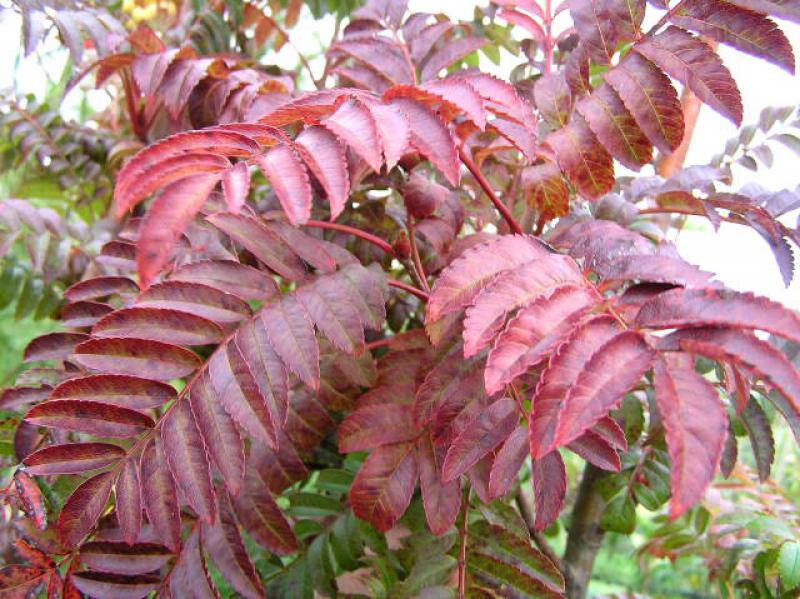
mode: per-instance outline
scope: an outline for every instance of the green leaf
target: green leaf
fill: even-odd
[[[306,559],[309,567],[309,571],[314,587],[324,595],[329,596],[335,596],[334,578],[335,574],[328,539],[328,535],[320,535],[309,546]]]
[[[343,506],[339,501],[333,498],[319,494],[302,492],[297,492],[286,495],[290,502],[289,513],[296,516],[303,517],[315,517],[333,515],[339,514],[343,512]]]
[[[790,590],[800,586],[800,542],[796,541],[790,541],[782,545],[779,555],[779,564],[781,581],[786,589]]]
[[[628,535],[634,532],[636,524],[636,516],[635,505],[629,494],[625,493],[620,495],[608,503],[600,521],[601,527],[607,531]]]
[[[352,473],[342,469],[325,469],[320,472],[317,479],[317,485],[322,489],[343,495],[347,493],[352,483],[353,477]]]

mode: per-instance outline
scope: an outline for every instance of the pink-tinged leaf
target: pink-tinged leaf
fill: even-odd
[[[378,136],[381,142],[387,172],[392,169],[409,149],[410,140],[410,124],[404,112],[397,106],[391,103],[383,103],[376,101],[365,102],[368,109],[373,116]]]
[[[140,480],[143,504],[148,520],[155,531],[158,539],[175,553],[180,549],[181,541],[181,520],[176,487],[168,466],[162,443],[158,436],[149,441],[142,452],[140,463]]]
[[[444,421],[448,422],[463,409],[465,405],[486,395],[480,385],[482,374],[482,365],[478,360],[463,360],[461,349],[457,347],[427,374],[422,384],[417,388],[414,403],[414,421],[418,427],[433,423]]]
[[[534,98],[537,108],[545,120],[554,128],[560,128],[566,125],[572,111],[572,95],[569,87],[563,75],[557,74],[546,74],[536,80],[534,87]]]
[[[639,311],[635,323],[636,327],[662,329],[718,325],[763,330],[800,343],[800,317],[794,312],[773,301],[748,293],[742,293],[724,289],[689,289],[677,288],[660,294],[645,303]]]
[[[414,446],[410,444],[397,444],[380,447],[371,452],[360,468],[351,486],[349,496],[353,511],[356,516],[371,523],[375,528],[382,532],[389,530],[407,509],[415,489],[418,475],[418,468],[414,453]]]
[[[413,82],[415,78],[410,66],[403,54],[401,47],[397,44],[383,38],[372,38],[368,39],[353,39],[341,41],[334,45],[331,50],[344,53],[368,66],[377,73],[381,74],[395,84],[408,84]]]
[[[205,445],[199,431],[188,401],[178,400],[161,422],[160,429],[164,450],[171,473],[188,505],[205,521],[211,523],[216,517],[216,499],[210,475]]]
[[[190,176],[171,184],[162,190],[148,210],[140,229],[136,244],[136,253],[137,271],[143,288],[147,288],[165,266],[176,243],[186,228],[201,208],[219,180],[219,175],[203,173]]]
[[[638,125],[618,95],[610,85],[604,83],[595,89],[593,93],[578,102],[577,109],[586,121],[593,133],[610,154],[628,168],[639,170],[642,165],[649,163],[652,157],[652,145]]]
[[[388,287],[385,274],[382,270],[375,268],[365,268],[359,263],[353,263],[345,266],[338,271],[336,278],[337,283],[347,290],[348,301],[357,306],[365,327],[376,331],[380,331],[386,319],[386,304],[388,297]]]
[[[581,42],[592,59],[599,64],[604,65],[610,64],[611,59],[616,52],[618,42],[621,38],[619,24],[612,17],[610,8],[616,0],[570,0],[569,5],[570,13]]]
[[[496,498],[504,496],[510,491],[525,460],[529,453],[528,431],[526,427],[517,427],[508,437],[499,449],[491,467],[489,479],[488,492],[491,498]]]
[[[39,568],[17,565],[8,565],[0,568],[0,595],[9,599],[22,599],[32,596],[35,591],[42,583],[48,571]]]
[[[23,360],[25,363],[48,360],[61,360],[70,356],[78,344],[88,339],[88,336],[82,333],[57,332],[44,335],[37,337],[26,346],[23,356]]]
[[[381,144],[375,118],[364,103],[356,99],[347,99],[338,106],[335,112],[323,121],[323,125],[345,143],[376,172],[380,172],[382,160]]]
[[[81,547],[80,553],[81,561],[93,570],[97,571],[128,575],[144,574],[158,570],[165,565],[172,555],[168,549],[161,545],[154,543],[141,543],[132,545],[122,542],[99,541],[84,543]]]
[[[47,512],[44,497],[39,487],[33,479],[25,472],[21,470],[16,470],[13,477],[14,487],[17,497],[22,505],[24,511],[39,530],[44,530],[47,526]]]
[[[148,96],[153,96],[158,89],[165,73],[172,61],[185,52],[177,48],[173,48],[165,51],[142,54],[137,55],[133,60],[131,69],[133,76],[143,95]]]
[[[117,276],[105,276],[101,277],[96,277],[75,283],[64,291],[64,298],[71,302],[101,299],[113,295],[133,295],[138,293],[139,289],[135,282],[127,277]]]
[[[531,477],[531,482],[534,494],[535,508],[535,529],[539,531],[544,530],[557,519],[563,507],[566,495],[567,481],[565,464],[559,452],[554,450],[541,458],[532,460]]]
[[[509,383],[552,353],[565,339],[582,318],[589,312],[599,299],[592,291],[584,287],[569,286],[556,289],[549,297],[541,298],[523,309],[508,323],[504,330],[497,338],[488,356],[484,377],[487,393],[493,394],[501,390]]]
[[[250,188],[250,173],[246,162],[240,161],[235,164],[232,168],[223,172],[222,177],[222,185],[223,193],[228,210],[233,213],[238,213],[245,204]]]
[[[606,72],[604,76],[607,83],[617,92],[624,104],[648,139],[663,153],[669,153],[678,147],[683,138],[684,130],[683,115],[676,91],[667,77],[651,62],[634,52],[630,52],[620,64]]]
[[[134,207],[139,198],[133,197],[133,202],[127,195],[141,185],[141,180],[147,180],[164,161],[175,156],[189,154],[194,151],[206,153],[212,148],[214,154],[226,156],[249,157],[260,151],[260,146],[250,137],[230,131],[216,130],[201,130],[176,134],[146,147],[130,159],[118,173],[114,197],[115,215],[119,218]]]
[[[224,337],[224,332],[216,323],[194,314],[167,309],[138,307],[133,307],[114,311],[95,324],[92,330],[93,337],[131,337],[184,345],[201,345],[219,343]]]
[[[555,433],[558,420],[558,414],[567,393],[586,369],[586,365],[604,344],[612,339],[620,333],[620,326],[608,315],[599,315],[582,324],[551,356],[547,367],[541,375],[532,399],[532,410],[529,427],[530,431],[531,457],[535,459],[544,457],[555,444]]]
[[[460,183],[460,165],[454,139],[450,131],[443,121],[433,112],[422,104],[413,100],[405,99],[397,99],[392,101],[393,105],[398,106],[405,115],[409,123],[413,123],[410,132],[410,144],[414,148],[434,165],[444,176],[451,185],[456,186]]]
[[[566,447],[596,467],[608,471],[619,472],[621,469],[621,464],[619,456],[616,450],[603,438],[589,429],[573,441]]]
[[[660,283],[671,283],[687,287],[707,287],[713,284],[708,281],[712,275],[701,270],[677,257],[661,255],[630,255],[628,256],[617,256],[610,260],[594,265],[593,270],[605,280],[627,281],[637,279],[641,281]]]
[[[637,384],[646,371],[651,367],[655,355],[640,334],[633,331],[626,331],[616,336],[597,349],[595,353],[586,363],[574,383],[567,392],[558,412],[554,443],[543,452],[568,444],[580,436],[610,411],[620,404],[623,394]]]
[[[426,323],[431,324],[442,317],[465,308],[488,282],[501,272],[512,270],[524,264],[548,255],[548,250],[532,237],[520,236],[500,236],[492,240],[469,249],[444,270],[436,282],[426,309]]]
[[[689,87],[698,98],[738,126],[741,122],[743,111],[740,93],[729,71],[718,56],[707,43],[676,27],[670,27],[663,32],[636,45],[635,50],[653,62],[670,75]]]
[[[268,179],[280,203],[290,222],[295,225],[304,224],[310,217],[312,198],[312,191],[308,173],[302,161],[295,151],[289,145],[281,144],[254,158]]]
[[[379,93],[381,93],[391,86],[390,81],[385,77],[366,67],[356,66],[338,66],[330,71],[336,75],[350,83],[354,86]]]
[[[800,6],[793,2],[783,2],[771,0],[734,0],[733,4],[749,9],[762,14],[769,15],[782,19],[786,19],[795,23],[800,22]]]
[[[296,255],[276,234],[269,230],[258,220],[254,218],[226,213],[218,213],[207,217],[208,221],[249,251],[268,267],[286,279],[294,281],[303,279],[306,275],[304,267]]]
[[[360,354],[363,350],[365,340],[363,326],[357,306],[349,301],[347,289],[340,286],[334,280],[327,278],[320,278],[312,285],[308,285],[298,290],[295,296],[317,327],[336,347],[349,354]]]
[[[226,345],[220,347],[210,359],[208,369],[210,380],[216,393],[217,399],[222,405],[227,413],[255,439],[275,447],[277,443],[276,433],[279,423],[273,421],[250,364],[245,359],[235,342],[231,341]]]
[[[252,300],[263,301],[277,297],[279,292],[277,285],[268,274],[249,266],[228,260],[205,260],[188,264],[181,267],[170,276],[170,281],[177,281],[201,284],[229,294],[233,294],[245,300]]]
[[[234,422],[222,406],[223,402],[215,396],[211,382],[205,373],[191,388],[189,399],[198,428],[203,437],[207,450],[215,465],[220,472],[231,495],[238,495],[244,476],[244,448],[238,431]]]
[[[497,16],[513,24],[524,28],[540,46],[543,46],[546,35],[541,25],[530,16],[516,10],[502,9],[498,12]]]
[[[141,529],[142,511],[142,503],[139,470],[139,465],[136,459],[130,458],[123,464],[115,485],[115,512],[123,539],[127,544],[131,545],[137,541]]]
[[[194,314],[222,325],[239,322],[251,314],[249,306],[243,299],[209,286],[197,283],[191,283],[180,281],[168,281],[151,287],[140,296],[137,302],[137,306],[142,307],[170,309]]]
[[[666,354],[656,361],[654,372],[654,384],[656,392],[656,404],[663,420],[670,459],[670,482],[672,493],[670,508],[670,518],[677,518],[701,498],[712,481],[718,467],[728,426],[728,419],[715,387],[695,371],[691,357]]]
[[[92,530],[103,511],[109,498],[113,483],[113,474],[106,472],[97,475],[85,481],[77,487],[66,501],[59,515],[57,526],[59,537],[66,546],[75,546]]]
[[[60,313],[59,318],[64,326],[70,328],[90,328],[99,320],[104,316],[113,311],[113,307],[102,303],[84,301],[64,305]]]
[[[127,338],[97,338],[83,342],[75,348],[74,360],[84,368],[115,374],[135,376],[142,375],[159,380],[168,380],[188,375],[200,365],[200,361],[196,354],[182,347],[157,341]]]
[[[81,432],[101,437],[128,438],[145,432],[154,426],[153,420],[141,412],[126,408],[92,401],[78,400],[50,400],[33,407],[25,416],[26,421],[39,426]]]
[[[613,448],[622,451],[628,451],[628,445],[624,430],[620,426],[617,421],[610,417],[604,417],[592,427],[591,431],[601,438]]]
[[[659,350],[682,350],[739,366],[754,374],[778,391],[782,397],[770,393],[769,398],[786,419],[796,438],[800,439],[800,374],[782,352],[769,343],[761,340],[751,333],[739,330],[707,327],[678,331],[664,338],[659,342]]]
[[[125,375],[93,375],[67,380],[55,387],[50,395],[50,399],[84,400],[109,404],[136,410],[140,410],[158,407],[176,397],[175,389],[166,383]]]
[[[545,140],[555,152],[558,164],[561,169],[580,194],[589,199],[597,199],[610,191],[614,183],[614,175],[612,159],[604,147],[599,142],[584,120],[579,115],[574,115],[570,123],[565,127],[549,134]]]
[[[308,477],[308,471],[294,447],[292,442],[283,431],[279,431],[278,448],[274,450],[264,445],[252,445],[248,459],[248,466],[256,471],[268,487],[272,493],[280,494],[293,484]]]
[[[516,404],[512,399],[504,398],[493,403],[480,413],[458,436],[452,444],[446,455],[442,469],[442,479],[445,483],[458,477],[480,460],[484,456],[506,440],[517,425],[519,418]]]
[[[305,128],[295,140],[295,147],[310,171],[316,178],[324,189],[330,204],[330,221],[335,220],[344,208],[349,195],[350,187],[346,156],[344,148],[337,140],[333,134],[319,126]]]
[[[169,589],[172,597],[186,597],[190,596],[194,599],[219,599],[219,595],[210,578],[204,559],[200,541],[200,527],[194,527],[187,538],[180,554],[169,576]]]
[[[298,545],[291,528],[266,486],[256,472],[248,469],[241,493],[233,501],[234,510],[239,521],[243,527],[261,546],[278,555],[287,555],[297,550]]]
[[[409,441],[415,438],[418,432],[413,425],[411,409],[408,405],[390,404],[371,404],[359,408],[347,416],[339,426],[337,435],[340,453],[348,453],[373,449],[380,446]]]
[[[50,396],[51,388],[45,385],[40,387],[26,386],[11,387],[4,390],[0,397],[0,409],[9,411],[13,410],[46,400]]]
[[[530,162],[534,162],[538,157],[535,130],[529,128],[514,121],[503,118],[496,118],[488,123],[488,128],[492,130],[512,143],[515,147],[521,151]]]
[[[483,98],[487,109],[499,116],[513,120],[531,130],[535,130],[536,126],[533,114],[533,110],[529,103],[522,99],[511,84],[488,74],[477,71],[459,72],[459,77],[466,79],[478,92]]]
[[[73,443],[43,447],[29,455],[23,460],[27,473],[36,475],[73,474],[102,468],[116,462],[125,456],[125,451],[118,446],[106,443]]]
[[[521,184],[524,190],[526,202],[538,211],[539,222],[545,222],[559,216],[566,216],[569,211],[569,190],[557,166],[551,162],[544,162],[536,165],[524,168],[521,172]]]
[[[454,524],[461,507],[462,496],[460,483],[458,479],[448,482],[442,482],[441,467],[444,457],[444,447],[433,443],[429,434],[423,434],[417,442],[416,451],[416,458],[418,463],[421,493],[427,523],[429,528],[434,535],[439,536],[447,532]]]
[[[300,303],[293,296],[285,296],[281,301],[273,303],[267,306],[260,312],[259,316],[266,329],[269,340],[273,348],[287,367],[293,372],[306,384],[313,389],[319,389],[319,350],[312,323]]]
[[[264,226],[281,239],[300,258],[319,271],[327,274],[332,273],[336,270],[337,262],[328,250],[327,242],[322,241],[279,219],[265,221]]]
[[[218,518],[213,525],[203,524],[201,530],[202,544],[223,576],[237,592],[248,599],[258,599],[262,597],[262,585],[245,547],[228,498],[222,493],[219,497]]]
[[[434,95],[449,109],[462,113],[474,123],[481,130],[485,129],[486,119],[486,112],[483,99],[474,87],[467,81],[456,76],[444,79],[428,81],[417,88]]]
[[[466,312],[464,323],[464,356],[469,357],[476,354],[490,343],[492,339],[504,326],[507,314],[542,297],[548,296],[557,288],[571,284],[580,285],[583,280],[581,273],[573,259],[564,255],[550,254],[542,259],[525,264],[514,270],[502,273],[479,292]]]
[[[95,599],[142,599],[161,586],[161,577],[150,575],[127,576],[107,573],[85,571],[87,572],[74,572],[69,575],[69,580],[77,590]]]
[[[429,54],[427,58],[422,65],[421,72],[421,81],[427,81],[437,77],[440,71],[449,67],[458,61],[462,60],[472,53],[483,47],[488,41],[482,37],[465,37],[445,42],[439,49]]]
[[[728,2],[717,0],[692,0],[685,3],[671,16],[670,21],[680,27],[691,30],[714,40],[731,45],[741,51],[766,60],[794,74],[795,62],[791,44],[784,34],[773,21],[757,13]]]

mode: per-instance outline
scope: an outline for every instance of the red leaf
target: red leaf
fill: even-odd
[[[410,66],[403,54],[401,47],[397,44],[381,38],[372,38],[370,39],[346,39],[335,44],[330,50],[342,52],[365,64],[376,72],[385,76],[393,83],[398,84],[412,83],[415,78]]]
[[[410,124],[404,112],[397,106],[391,103],[387,104],[376,101],[370,102],[365,102],[373,117],[378,135],[380,139],[383,150],[384,161],[387,171],[391,170],[408,150],[410,134]]]
[[[296,149],[311,172],[321,184],[328,198],[330,205],[330,220],[334,221],[344,208],[350,191],[350,185],[345,151],[343,147],[330,132],[319,126],[305,128],[295,140]]]
[[[516,10],[501,9],[498,13],[497,16],[515,25],[522,26],[525,30],[532,35],[534,40],[541,46],[543,46],[546,35],[541,25],[530,16]]]
[[[273,303],[267,306],[260,312],[259,316],[266,329],[269,340],[273,348],[287,367],[291,370],[306,384],[313,389],[319,389],[319,351],[312,323],[298,301],[291,296],[285,296],[281,301]]]
[[[99,320],[104,316],[113,311],[112,307],[106,304],[94,302],[83,301],[65,305],[62,309],[59,316],[63,326],[70,328],[90,328]]]
[[[551,162],[545,162],[525,168],[521,171],[521,184],[525,192],[526,203],[538,211],[539,222],[546,222],[556,217],[568,215],[569,209],[569,190],[557,166]]]
[[[484,46],[488,41],[482,37],[464,37],[454,40],[450,40],[446,42],[437,50],[428,55],[421,68],[421,80],[425,81],[435,78],[440,71],[465,58],[472,53]]]
[[[720,42],[728,44],[744,52],[764,59],[794,74],[795,61],[791,45],[785,35],[774,22],[757,13],[730,3],[717,0],[692,0],[683,4],[670,18],[671,22],[680,27],[691,30]]]
[[[116,516],[124,541],[130,545],[136,542],[139,536],[142,516],[141,491],[138,462],[132,458],[128,458],[123,464],[115,486]]]
[[[92,401],[78,400],[51,400],[33,407],[25,417],[26,421],[39,426],[81,432],[102,437],[129,438],[145,432],[154,426],[153,420],[141,412],[121,407]]]
[[[689,289],[677,288],[660,294],[646,302],[639,311],[635,323],[639,328],[676,328],[715,325],[733,326],[737,328],[760,329],[800,343],[800,317],[794,312],[768,299],[750,294],[721,289]]]
[[[274,450],[261,444],[251,446],[248,462],[249,467],[254,468],[273,494],[279,494],[296,482],[306,479],[309,473],[294,447],[292,442],[283,431],[279,431],[278,448]]]
[[[178,400],[161,422],[160,430],[165,454],[171,472],[183,497],[189,505],[204,521],[212,523],[216,517],[216,499],[210,475],[205,446],[197,426],[188,401]]]
[[[491,498],[497,498],[506,495],[510,490],[529,452],[528,431],[526,427],[517,427],[505,441],[498,451],[491,468],[489,480],[488,492]]]
[[[133,337],[183,345],[201,345],[219,343],[225,337],[222,329],[215,323],[195,314],[166,309],[154,308],[134,307],[114,311],[95,324],[92,330],[93,337]]]
[[[0,595],[9,599],[21,599],[30,597],[35,590],[42,582],[47,570],[25,566],[17,565],[8,565],[0,569]]]
[[[618,406],[624,393],[636,385],[644,374],[651,366],[654,354],[640,334],[633,331],[626,331],[616,336],[600,347],[584,365],[573,386],[569,388],[560,407],[553,445],[544,451],[565,445],[578,438],[612,409]]]
[[[444,420],[448,421],[469,403],[486,395],[480,385],[482,374],[482,363],[476,360],[464,360],[459,347],[455,347],[445,358],[429,371],[423,382],[416,390],[414,402],[414,421],[418,427]]]
[[[213,525],[203,524],[201,530],[202,544],[223,576],[237,592],[248,599],[258,599],[262,597],[262,585],[260,581],[242,540],[237,523],[234,518],[230,501],[224,494],[219,494],[218,518]]]
[[[39,487],[33,479],[25,472],[21,470],[16,470],[13,479],[17,496],[20,501],[25,512],[33,521],[39,530],[44,530],[47,526],[47,512],[43,496]]]
[[[228,210],[235,214],[238,213],[245,204],[250,187],[250,173],[246,162],[241,161],[236,163],[233,167],[223,172],[222,177],[222,187],[225,200]]]
[[[503,389],[507,384],[544,359],[567,337],[581,319],[587,314],[598,299],[588,288],[567,286],[555,289],[549,297],[543,297],[523,309],[508,323],[504,330],[497,338],[487,360],[484,378],[487,393],[493,394]]]
[[[81,546],[80,555],[81,562],[93,570],[126,575],[144,574],[158,570],[171,558],[171,552],[161,545],[153,543],[143,543],[132,545],[121,542],[103,542],[87,542]]]
[[[451,185],[456,186],[460,183],[460,165],[454,140],[449,129],[436,114],[422,104],[413,100],[405,99],[397,99],[392,101],[393,105],[398,106],[405,115],[408,121],[414,125],[410,130],[410,144],[433,164],[444,176]]]
[[[461,507],[462,496],[460,481],[457,479],[446,483],[442,481],[441,466],[444,459],[444,448],[438,445],[434,445],[429,434],[423,434],[417,442],[416,451],[416,456],[419,467],[420,484],[423,504],[427,523],[429,528],[434,535],[439,536],[447,532],[454,524]]]
[[[442,469],[442,480],[446,482],[457,478],[505,440],[510,435],[517,425],[519,420],[516,403],[512,399],[502,398],[491,404],[469,423],[453,442],[446,455]]]
[[[161,586],[161,581],[159,577],[150,575],[128,576],[94,572],[75,572],[69,575],[69,581],[82,593],[96,599],[142,599]]]
[[[656,391],[656,404],[664,422],[667,444],[671,462],[670,477],[672,496],[670,507],[670,517],[674,520],[700,499],[712,481],[718,467],[728,426],[728,419],[715,387],[695,371],[691,357],[666,354],[656,361],[654,373],[654,384]]]
[[[349,354],[360,354],[363,350],[365,340],[362,321],[357,306],[349,301],[347,289],[328,278],[320,278],[315,281],[313,285],[308,285],[298,290],[295,296],[317,327],[336,347]]]
[[[195,599],[219,599],[219,595],[211,580],[206,567],[200,542],[200,527],[194,527],[187,538],[180,555],[170,574],[169,581],[169,590],[173,597],[185,597],[190,596]]]
[[[199,430],[202,435],[208,452],[217,468],[220,472],[231,495],[238,495],[244,476],[244,450],[242,442],[235,424],[213,392],[212,385],[206,373],[192,385],[189,397],[190,404]]]
[[[652,63],[634,52],[629,52],[623,61],[604,75],[606,82],[617,92],[624,104],[648,139],[663,153],[669,153],[680,145],[684,132],[683,113],[675,90],[668,78]]]
[[[103,374],[75,378],[65,381],[53,389],[50,395],[50,399],[84,400],[103,403],[136,410],[140,410],[158,407],[176,397],[175,389],[166,383],[125,375],[107,375]]]
[[[667,73],[688,86],[699,99],[732,121],[738,126],[741,122],[743,110],[739,91],[728,69],[724,66],[716,53],[703,41],[676,27],[670,27],[663,32],[636,44],[635,50],[656,64]]]
[[[620,35],[619,23],[613,18],[610,9],[614,1],[594,0],[572,0],[569,4],[570,15],[580,38],[581,43],[594,61],[602,65],[608,65],[616,51]]]
[[[113,374],[136,376],[143,375],[160,380],[168,380],[185,376],[200,366],[200,361],[196,354],[179,346],[150,340],[126,338],[97,338],[83,342],[75,348],[74,358],[77,363],[86,368]]]
[[[135,282],[126,277],[118,276],[102,276],[92,278],[73,284],[64,291],[64,298],[71,302],[101,299],[113,295],[133,295],[138,293],[139,289]]]
[[[142,452],[140,463],[142,497],[144,508],[147,514],[148,520],[156,533],[156,537],[175,553],[180,549],[181,541],[181,520],[176,488],[168,466],[162,443],[158,436],[149,441]]]
[[[618,472],[621,470],[621,464],[619,456],[614,448],[602,437],[589,429],[573,441],[567,445],[569,449],[590,463],[598,468],[609,471]]]
[[[66,501],[59,515],[57,525],[58,533],[62,542],[69,547],[76,546],[92,529],[101,515],[109,498],[113,483],[113,475],[109,472],[105,472],[88,479],[78,486]]]
[[[362,406],[347,416],[338,427],[337,436],[340,453],[348,453],[373,449],[380,446],[414,440],[418,433],[413,424],[410,406],[390,403],[381,404],[377,403]]]
[[[203,205],[219,180],[219,175],[203,173],[190,176],[171,184],[162,190],[150,207],[141,226],[136,244],[137,271],[143,288],[147,288],[160,272],[167,262],[176,242]]]
[[[171,309],[194,314],[222,325],[239,322],[251,314],[249,306],[245,301],[233,295],[202,284],[177,281],[169,281],[152,286],[140,296],[136,306],[154,308]]]
[[[363,102],[351,98],[342,102],[333,113],[323,121],[323,125],[343,141],[376,172],[380,172],[382,160],[381,155],[381,144],[375,118]]]
[[[303,163],[295,151],[287,145],[281,144],[254,159],[268,179],[280,203],[290,222],[295,225],[303,224],[309,219],[312,201],[312,191],[307,171]]]
[[[515,121],[530,130],[536,130],[532,107],[526,101],[522,99],[511,84],[488,74],[477,71],[460,72],[458,76],[466,79],[478,92],[484,99],[486,108],[497,115]]]
[[[800,7],[792,2],[782,3],[771,0],[735,0],[734,4],[766,15],[770,15],[795,22],[800,22]]]
[[[535,508],[535,529],[539,531],[544,530],[558,518],[565,500],[567,483],[564,461],[557,450],[544,455],[541,459],[532,459],[531,482],[534,494]]]
[[[118,446],[106,443],[71,443],[44,447],[28,455],[23,462],[28,473],[36,475],[71,474],[102,468],[114,463],[125,456],[125,451]]]
[[[444,79],[428,81],[417,88],[434,95],[439,101],[444,103],[447,108],[456,112],[461,112],[475,124],[479,129],[484,130],[486,123],[486,112],[483,99],[474,87],[467,81],[455,75]]]
[[[233,506],[239,521],[245,529],[261,546],[278,555],[287,555],[297,550],[298,545],[290,526],[264,483],[254,471],[248,470],[245,477],[244,486],[241,493],[233,501]]]
[[[679,258],[665,255],[634,255],[625,256],[616,256],[609,260],[594,264],[592,268],[602,279],[610,281],[627,281],[637,279],[641,281],[671,283],[687,287],[706,287],[710,285],[709,279],[712,275],[703,271]]]
[[[591,130],[580,116],[574,115],[570,123],[565,127],[549,134],[545,140],[555,151],[558,165],[580,194],[589,199],[596,199],[610,191],[614,183],[614,174],[611,156],[595,137]]]
[[[48,360],[61,360],[70,356],[77,345],[86,340],[88,336],[82,333],[57,332],[44,335],[37,337],[30,342],[25,349],[23,359],[25,363]]]
[[[353,511],[356,516],[371,523],[375,528],[382,532],[388,531],[403,514],[409,505],[417,482],[418,468],[412,444],[396,444],[380,447],[370,453],[362,465],[351,486],[349,496]]]
[[[563,75],[550,73],[544,75],[536,80],[534,87],[534,97],[537,108],[546,122],[556,129],[566,125],[572,111],[572,94]]]
[[[464,356],[469,357],[477,353],[489,344],[494,337],[503,327],[507,314],[540,298],[550,295],[554,289],[570,284],[580,285],[584,280],[572,257],[550,254],[542,259],[525,264],[514,270],[500,274],[482,290],[474,299],[471,307],[467,309],[464,324]]]
[[[245,300],[254,300],[263,301],[277,297],[278,293],[277,285],[268,274],[252,267],[228,260],[205,260],[184,265],[170,275],[170,280],[201,284],[239,297]]]
[[[469,249],[447,267],[438,278],[426,308],[426,323],[429,325],[447,315],[458,311],[469,305],[485,284],[498,274],[515,268],[548,255],[548,251],[532,237],[518,236],[503,236]]]

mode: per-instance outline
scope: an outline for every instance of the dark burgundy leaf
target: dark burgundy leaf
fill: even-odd
[[[43,530],[47,527],[47,512],[44,497],[39,487],[33,479],[25,472],[21,470],[16,470],[13,477],[14,486],[17,496],[20,501],[25,512],[33,521],[38,529]]]
[[[564,503],[567,483],[565,466],[559,451],[552,451],[541,458],[532,460],[531,479],[535,502],[535,530],[544,530],[557,519]]]
[[[347,416],[339,426],[337,433],[339,451],[343,453],[373,449],[380,446],[414,440],[418,432],[413,425],[412,416],[412,411],[408,405],[375,403],[363,406]]]
[[[184,345],[203,345],[221,342],[225,334],[216,323],[194,314],[168,309],[137,307],[116,310],[96,323],[92,329],[92,336],[97,337],[131,337]]]
[[[89,369],[114,374],[134,376],[145,376],[160,380],[168,380],[182,377],[190,373],[201,364],[196,354],[179,346],[156,341],[130,338],[99,338],[85,341],[75,348],[74,358],[77,363]]]
[[[423,504],[428,525],[432,533],[438,536],[447,532],[455,522],[461,507],[462,496],[460,483],[458,479],[448,482],[442,482],[441,466],[444,459],[444,448],[433,443],[429,434],[423,434],[417,442],[416,454],[419,470],[420,484]]]
[[[139,472],[139,464],[135,458],[127,458],[121,468],[115,487],[116,514],[123,540],[131,546],[138,539],[141,527],[142,514],[141,491]]]
[[[137,306],[154,308],[171,309],[194,314],[222,325],[239,322],[250,315],[250,308],[244,300],[236,296],[203,284],[178,281],[168,281],[151,287],[140,296],[137,302]]]
[[[74,302],[99,299],[113,295],[121,295],[134,294],[138,293],[139,289],[135,282],[126,277],[116,276],[103,276],[88,279],[74,284],[64,291],[64,298],[71,302]]]
[[[202,284],[239,297],[245,300],[256,300],[261,301],[274,298],[278,295],[278,287],[268,274],[249,266],[226,260],[207,260],[184,265],[169,276],[171,281],[179,281]]]
[[[488,491],[491,498],[497,498],[506,495],[510,490],[529,452],[528,432],[526,427],[517,427],[505,441],[498,451],[491,468]]]
[[[81,547],[81,561],[91,568],[92,570],[127,575],[145,574],[160,569],[171,558],[171,552],[161,545],[153,543],[142,543],[131,545],[121,542],[102,541],[84,543]]]
[[[159,436],[149,441],[142,452],[140,463],[140,481],[142,493],[142,502],[149,521],[156,533],[158,540],[174,552],[179,550],[181,543],[181,520],[176,487],[169,469],[163,446]]]
[[[105,467],[116,462],[125,456],[125,451],[118,446],[106,443],[73,443],[44,447],[27,456],[23,462],[28,473],[37,475],[58,474],[73,474]]]
[[[128,576],[88,571],[86,572],[74,572],[70,574],[69,579],[80,592],[97,599],[142,599],[161,586],[161,581],[159,577],[150,575]]]
[[[61,360],[70,356],[78,344],[88,339],[88,336],[82,333],[52,333],[37,337],[26,346],[23,356],[23,361],[27,363],[31,362],[47,360]]]
[[[93,401],[79,400],[51,400],[33,407],[24,418],[34,425],[80,432],[102,437],[129,438],[145,432],[154,426],[153,420],[141,412],[127,408]]]
[[[255,471],[248,470],[245,476],[244,485],[240,494],[232,501],[235,513],[243,527],[259,544],[270,551],[279,555],[287,555],[297,550],[297,541],[289,525],[265,484]]]
[[[108,404],[138,410],[158,407],[176,397],[175,389],[166,383],[147,379],[124,375],[108,375],[102,374],[70,379],[60,384],[51,391],[50,398],[54,399],[83,400]]]
[[[103,511],[109,498],[113,483],[113,474],[106,472],[97,475],[85,481],[79,486],[75,490],[66,501],[58,517],[57,527],[59,536],[63,543],[69,546],[75,546],[92,530]]]

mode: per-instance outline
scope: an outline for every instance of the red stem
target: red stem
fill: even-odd
[[[394,287],[405,291],[414,295],[423,301],[427,302],[430,296],[425,292],[406,283],[393,279],[389,279],[387,284],[391,287]]]
[[[513,217],[507,207],[497,197],[489,183],[472,160],[466,153],[463,148],[459,148],[459,156],[462,162],[467,168],[508,224],[513,233],[518,234],[523,234],[522,228]]]
[[[392,247],[389,243],[378,237],[357,228],[341,224],[323,221],[310,220],[305,223],[305,226],[336,231],[352,235],[356,237],[364,240],[374,245],[382,250],[389,255],[394,256],[394,251]]]
[[[545,5],[543,22],[545,27],[544,54],[544,71],[546,74],[551,72],[552,68],[553,51],[554,43],[552,33],[552,4],[551,0],[545,0]]]

